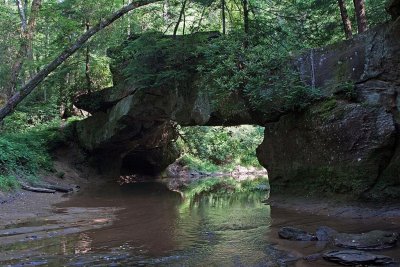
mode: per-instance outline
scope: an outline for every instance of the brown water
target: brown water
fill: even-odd
[[[183,200],[179,194],[169,191],[162,185],[155,183],[121,185],[109,184],[77,196],[62,204],[62,208],[73,207],[84,207],[91,211],[98,209],[100,219],[100,207],[119,207],[114,223],[103,228],[90,230],[78,233],[73,232],[46,238],[2,245],[0,236],[0,254],[16,255],[0,258],[0,265],[11,266],[287,266],[337,266],[322,260],[311,262],[297,259],[307,255],[325,251],[330,249],[329,245],[323,242],[297,242],[282,240],[277,237],[277,230],[283,226],[297,226],[313,232],[320,225],[330,226],[342,232],[358,233],[375,229],[400,231],[400,226],[396,221],[374,219],[362,220],[352,220],[302,214],[287,210],[274,208],[261,202],[266,194],[258,192],[221,196],[209,195],[195,201]],[[396,248],[379,252],[400,261],[400,250]],[[55,224],[52,220],[41,224]],[[42,225],[36,221],[35,226]]]

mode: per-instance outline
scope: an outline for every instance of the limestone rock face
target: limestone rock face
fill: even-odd
[[[400,83],[400,20],[380,26],[354,38],[334,46],[313,50],[299,58],[296,63],[304,81],[310,85],[322,88],[325,100],[311,106],[301,113],[292,113],[281,117],[278,122],[267,124],[265,128],[265,139],[256,152],[261,163],[269,172],[272,189],[279,187],[306,194],[308,190],[315,192],[324,192],[349,193],[357,197],[400,199],[400,137],[399,133]]]
[[[281,117],[280,121],[266,126],[264,140],[257,150],[257,154],[260,161],[269,171],[269,175],[273,185],[289,186],[294,188],[314,190],[319,189],[327,192],[348,193],[360,194],[372,186],[382,170],[390,159],[396,139],[396,132],[395,123],[391,114],[387,113],[383,108],[373,107],[365,107],[360,104],[341,102],[333,100],[311,106],[304,114],[291,114]]]
[[[104,167],[108,166],[117,171],[122,168],[126,172],[146,172],[152,174],[156,174],[162,171],[180,155],[173,144],[177,137],[176,125],[186,126],[203,125],[233,125],[254,123],[248,111],[244,111],[233,118],[226,118],[217,110],[212,110],[209,96],[202,86],[197,84],[198,76],[196,65],[200,59],[194,56],[188,56],[184,65],[180,60],[175,68],[183,69],[185,79],[173,82],[140,84],[136,79],[129,79],[136,73],[130,73],[125,69],[132,63],[143,65],[133,55],[126,53],[124,49],[133,49],[129,46],[139,40],[139,36],[134,36],[117,48],[109,51],[109,56],[114,59],[114,63],[110,66],[113,76],[114,86],[106,89],[77,97],[75,104],[78,108],[91,112],[91,116],[77,124],[77,134],[79,142],[83,148],[93,155],[100,166]],[[164,70],[171,67],[167,62],[168,52],[159,54],[156,48],[153,52],[159,60],[155,66],[152,61],[145,66],[149,68]],[[161,36],[157,38],[165,38],[177,43],[181,42],[187,47],[193,46],[192,42],[184,43],[192,38],[199,37],[195,34],[191,36],[187,36],[176,38]],[[207,39],[211,33],[198,33]],[[155,70],[155,75],[160,74]]]

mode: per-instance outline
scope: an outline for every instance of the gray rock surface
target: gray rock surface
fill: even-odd
[[[318,227],[318,228],[316,231],[316,236],[318,241],[330,241],[334,239],[334,238],[338,233],[337,231],[329,227],[325,226],[320,226],[322,227]]]
[[[313,241],[317,240],[317,237],[316,236],[301,229],[293,227],[282,227],[278,232],[279,237],[283,239],[291,240],[296,241]]]
[[[261,164],[268,169],[272,191],[286,192],[303,194],[309,192],[320,195],[333,193],[338,194],[350,194],[357,198],[361,197],[373,199],[400,199],[400,136],[399,132],[400,86],[400,20],[382,25],[350,40],[328,47],[313,50],[299,58],[296,63],[305,82],[312,86],[320,87],[325,98],[322,102],[314,104],[301,113],[293,113],[282,116],[278,122],[266,124],[264,141],[257,150],[257,155]]]
[[[396,246],[399,237],[398,233],[389,232],[376,230],[370,232],[359,234],[352,234],[340,233],[335,236],[334,240],[334,244],[337,246],[351,249],[370,250],[379,250],[389,248]]]
[[[361,251],[353,250],[343,250],[339,251],[332,251],[324,253],[323,256],[324,259],[330,261],[345,265],[354,266],[361,266],[382,265],[388,265],[394,263],[394,261],[392,258],[382,255],[377,255]]]

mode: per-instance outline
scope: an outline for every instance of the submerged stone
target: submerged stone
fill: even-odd
[[[280,238],[285,239],[296,241],[316,241],[317,239],[317,237],[316,236],[301,229],[293,227],[284,227],[279,230],[278,234]]]
[[[333,239],[338,233],[337,231],[329,227],[325,226],[320,226],[316,231],[316,236],[319,242],[320,241],[329,241]]]
[[[323,258],[328,261],[330,261],[345,265],[353,266],[374,264],[375,265],[386,265],[395,263],[392,258],[382,255],[377,255],[369,253],[363,251],[351,250],[343,250],[341,251],[331,251],[323,254]]]
[[[382,249],[389,248],[396,246],[399,236],[397,233],[375,230],[370,232],[359,234],[349,234],[343,233],[337,234],[334,240],[334,244],[337,246],[346,248],[355,249],[374,250],[378,250]]]

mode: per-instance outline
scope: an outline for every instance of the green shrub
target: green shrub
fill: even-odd
[[[214,177],[212,178],[200,179],[195,182],[191,183],[188,187],[183,189],[185,197],[189,198],[194,198],[200,196],[204,194],[212,193],[221,194],[234,193],[256,191],[264,191],[269,190],[269,183],[267,178],[263,177],[258,178],[253,180],[247,180],[241,181],[226,177]]]
[[[34,181],[38,179],[37,176],[38,171],[42,169],[52,171],[52,159],[50,153],[50,151],[64,141],[65,137],[60,131],[60,121],[52,121],[46,124],[40,124],[35,127],[26,129],[25,131],[14,132],[10,131],[3,131],[0,136],[0,175],[1,179],[0,184],[0,190],[9,190],[17,187],[18,181]]]
[[[178,144],[185,155],[181,159],[181,163],[190,167],[195,170],[208,172],[223,171],[231,171],[237,166],[248,166],[261,167],[258,162],[256,155],[256,148],[262,142],[263,136],[263,127],[245,125],[237,127],[209,127],[201,126],[180,128],[182,139],[178,140]]]
[[[6,191],[18,188],[19,186],[19,184],[15,176],[5,175],[0,175],[0,190],[5,191]]]

